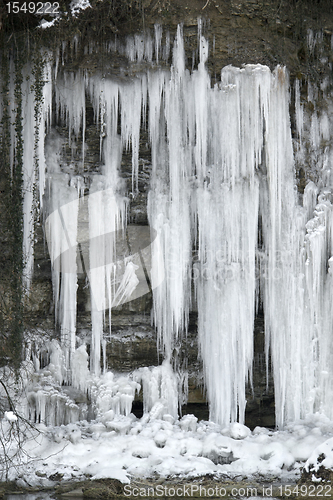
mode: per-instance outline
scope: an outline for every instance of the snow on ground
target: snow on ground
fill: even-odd
[[[72,15],[75,16],[82,10],[84,10],[89,7],[91,7],[89,0],[73,0],[70,6]]]
[[[292,481],[297,479],[305,461],[311,457],[314,463],[314,450],[318,447],[326,450],[328,463],[332,464],[333,453],[332,449],[333,423],[321,414],[311,415],[305,420],[291,425],[282,431],[273,431],[265,428],[257,427],[251,432],[248,428],[239,424],[232,424],[224,429],[212,422],[198,421],[193,415],[187,415],[176,421],[169,414],[155,420],[153,411],[139,419],[132,414],[128,416],[116,416],[111,420],[83,421],[57,427],[46,427],[42,424],[37,425],[32,438],[25,442],[24,447],[27,463],[16,469],[12,468],[9,472],[9,479],[17,480],[19,485],[41,487],[52,486],[61,476],[62,480],[116,478],[127,484],[131,477],[150,477],[155,476],[192,478],[207,474],[235,478],[260,478],[286,480]],[[10,421],[4,419],[2,425],[13,425]]]
[[[75,17],[77,17],[80,12],[92,6],[91,5],[89,1],[90,0],[73,0],[70,5],[71,15]],[[60,15],[56,15],[54,19],[51,21],[47,21],[44,19],[41,20],[39,26],[44,29],[49,28],[55,25],[56,21],[61,17]]]

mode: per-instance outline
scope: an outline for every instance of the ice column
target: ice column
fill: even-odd
[[[333,373],[331,360],[333,354],[332,331],[333,320],[332,303],[332,267],[333,235],[333,211],[331,190],[326,188],[318,197],[318,203],[314,212],[314,217],[306,223],[307,232],[305,239],[305,263],[304,267],[305,281],[305,294],[303,335],[308,341],[308,359],[312,359],[312,370],[304,373],[305,381],[309,380],[311,384],[308,384],[304,411],[310,412],[321,411],[329,418],[333,417],[332,405],[333,397],[333,390],[332,381]]]
[[[191,144],[187,133],[188,127],[188,107],[192,105],[189,90],[190,76],[185,70],[183,40],[181,30],[178,29],[174,50],[174,64],[171,70],[171,78],[166,78],[166,73],[160,72],[149,75],[149,129],[152,151],[152,186],[148,200],[148,215],[150,224],[156,231],[161,246],[153,249],[152,262],[160,263],[160,255],[154,255],[154,251],[161,251],[165,267],[165,279],[154,291],[153,313],[160,347],[164,349],[166,360],[171,358],[174,345],[178,338],[187,327],[189,308],[191,297],[191,251],[190,180],[192,169]],[[159,271],[153,268],[153,274]]]
[[[61,343],[65,356],[66,382],[70,384],[71,380],[70,370],[71,357],[75,349],[76,319],[77,264],[76,260],[77,238],[77,223],[79,203],[77,187],[72,184],[69,176],[58,172],[48,172],[48,216],[45,227],[52,266],[52,278],[55,307],[56,322],[60,325],[61,335]]]
[[[261,200],[261,213],[263,238],[266,256],[261,270],[260,283],[264,299],[267,365],[270,348],[272,358],[276,408],[276,422],[279,427],[283,426],[284,422],[300,418],[306,389],[306,372],[311,369],[306,351],[309,344],[302,329],[303,295],[301,250],[304,237],[304,214],[301,208],[296,206],[296,194],[294,186],[294,167],[289,114],[289,83],[285,69],[277,67],[271,77],[271,85],[268,110],[265,114],[266,133],[265,163],[267,171],[267,178],[262,179],[261,188],[265,193]]]
[[[211,419],[222,424],[238,420],[243,423],[246,403],[245,396],[245,383],[251,376],[253,353],[253,328],[255,309],[255,291],[256,287],[255,262],[257,239],[259,188],[257,173],[263,168],[262,160],[264,112],[270,87],[270,73],[268,68],[260,66],[247,66],[243,69],[228,67],[222,70],[221,85],[206,92],[206,99],[197,97],[196,102],[208,110],[205,130],[196,134],[196,150],[202,152],[196,162],[199,182],[196,199],[198,227],[198,261],[194,265],[194,277],[197,289],[199,342],[205,377]],[[204,110],[195,114],[197,131],[202,127]],[[199,67],[196,77],[199,83],[205,77],[203,68]]]

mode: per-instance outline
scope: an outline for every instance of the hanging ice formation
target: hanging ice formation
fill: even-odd
[[[209,76],[205,68],[208,51],[207,41],[201,37],[200,55],[201,59],[198,69],[191,75],[185,69],[181,32],[179,30],[174,48],[174,63],[169,80],[160,73],[153,73],[149,87],[149,123],[152,148],[153,177],[148,207],[150,224],[160,233],[164,257],[166,278],[154,295],[154,316],[160,339],[168,359],[179,335],[186,330],[191,294],[191,259],[193,244],[198,244],[198,262],[194,263],[193,275],[196,287],[198,310],[198,332],[211,418],[217,422],[244,421],[245,405],[245,385],[251,372],[253,353],[253,326],[255,311],[256,276],[255,271],[259,197],[259,180],[268,166],[268,145],[274,141],[274,136],[267,134],[274,115],[272,102],[277,94],[288,96],[284,70],[279,69],[272,75],[267,67],[248,66],[242,70],[230,67],[222,69],[221,84],[211,89]],[[292,177],[292,162],[287,165]],[[286,124],[289,119],[287,112],[284,118]],[[282,137],[279,146],[285,145]],[[167,131],[164,139],[163,128]]]
[[[191,246],[196,243],[198,260],[192,266],[197,296],[198,318],[198,332],[211,418],[222,424],[237,420],[243,423],[245,408],[245,384],[251,377],[253,350],[253,321],[259,292],[264,306],[267,362],[271,352],[275,388],[276,422],[278,427],[319,410],[332,417],[331,355],[333,348],[331,339],[332,315],[331,301],[332,289],[332,219],[331,188],[331,153],[327,147],[321,167],[321,193],[317,200],[318,188],[312,183],[307,184],[303,197],[303,207],[297,204],[294,163],[289,111],[289,82],[285,69],[278,67],[272,74],[267,67],[249,65],[241,69],[226,67],[221,71],[221,82],[211,89],[210,80],[204,65],[207,55],[207,42],[201,38],[199,67],[190,75],[184,68],[181,35],[179,31],[174,50],[174,61],[169,80],[153,75],[160,84],[148,88],[150,117],[156,112],[158,119],[150,128],[152,138],[159,137],[157,155],[152,144],[153,178],[149,209],[150,223],[161,232],[167,278],[154,297],[155,319],[165,351],[170,353],[177,338],[186,325],[191,290],[187,273],[191,266]],[[305,156],[303,139],[306,135],[312,151],[316,151],[323,140],[330,138],[331,108],[307,118],[311,130],[306,130],[298,87],[296,82],[296,122],[300,145],[295,159]],[[315,101],[315,91],[309,83],[309,100]],[[193,238],[190,246],[182,240],[184,234]],[[262,240],[258,249],[258,222]],[[156,134],[155,123],[161,124],[161,132]],[[175,220],[182,221],[180,232]],[[162,127],[167,127],[165,141]],[[156,88],[161,103],[156,100]],[[177,294],[172,288],[176,282]]]
[[[266,353],[272,360],[278,426],[319,410],[333,419],[332,313],[332,249],[333,245],[332,190],[332,152],[328,146],[322,155],[315,154],[322,141],[330,141],[333,116],[327,82],[320,87],[327,108],[311,112],[302,103],[299,81],[294,82],[296,138],[293,146],[289,114],[289,84],[286,69],[279,67],[273,72],[261,65],[248,65],[240,69],[229,66],[221,70],[221,82],[212,86],[205,64],[208,56],[208,42],[199,34],[200,62],[196,71],[186,70],[182,31],[178,29],[172,52],[173,62],[170,70],[160,69],[159,61],[167,62],[171,51],[170,36],[162,43],[162,28],[156,25],[154,36],[130,36],[125,44],[110,43],[109,50],[125,56],[134,64],[143,61],[154,67],[145,74],[138,73],[129,81],[68,72],[58,73],[59,53],[51,83],[51,65],[46,66],[47,78],[38,144],[40,204],[44,204],[47,218],[45,229],[53,268],[52,275],[56,318],[61,330],[61,351],[53,343],[49,348],[49,372],[60,386],[64,382],[82,391],[90,391],[98,415],[112,411],[128,415],[139,381],[143,386],[145,411],[166,412],[176,417],[180,380],[172,367],[177,346],[187,331],[189,314],[194,301],[198,311],[198,336],[211,419],[223,425],[236,420],[244,423],[246,383],[251,384],[253,352],[253,325],[258,301],[262,302],[265,315]],[[153,291],[153,317],[164,362],[160,367],[138,370],[130,381],[114,379],[107,369],[104,354],[105,310],[109,311],[110,326],[112,307],[129,300],[139,287],[141,268],[128,249],[119,253],[120,241],[125,233],[127,201],[120,173],[122,150],[130,148],[132,155],[132,195],[138,192],[140,129],[147,122],[153,169],[147,206],[150,229],[157,237],[151,248],[151,267],[149,277]],[[92,330],[89,366],[84,344],[76,348],[76,299],[78,274],[84,272],[90,289]],[[51,131],[44,146],[44,136],[52,107],[52,84],[57,118],[68,128],[68,143],[74,154],[79,144],[81,163],[77,170],[60,165],[61,142]],[[84,174],[87,95],[92,104],[100,137],[101,166],[97,173]],[[33,155],[33,98],[25,81],[23,88],[25,187],[34,182]],[[306,184],[301,207],[297,198],[294,175],[295,165],[301,166],[307,157],[318,161],[313,167],[321,181]],[[24,202],[25,220],[24,239],[28,284],[32,267],[31,194],[26,194]],[[45,414],[45,391],[38,396],[32,394],[30,412],[42,419]],[[78,408],[60,410],[50,423],[78,417]],[[317,89],[308,82],[308,101],[315,104]],[[318,39],[309,32],[308,45],[313,52]]]

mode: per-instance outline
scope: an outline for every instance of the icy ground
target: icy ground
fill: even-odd
[[[333,423],[321,414],[311,415],[305,420],[288,426],[282,431],[274,431],[257,426],[252,432],[245,426],[235,423],[224,429],[212,422],[198,421],[194,415],[187,415],[176,421],[168,414],[158,419],[158,408],[154,408],[140,419],[131,414],[127,416],[115,416],[112,421],[102,420],[86,421],[55,427],[48,427],[38,424],[24,444],[25,464],[10,469],[8,479],[17,481],[19,486],[51,487],[58,481],[109,478],[116,478],[125,483],[130,482],[130,477],[180,477],[188,479],[208,474],[236,479],[246,478],[288,481],[295,481],[299,476],[305,461],[310,457],[314,465],[316,454],[315,449],[325,449],[328,462],[332,464],[332,449]],[[14,423],[5,419],[2,423],[4,432]],[[15,443],[11,442],[12,453]]]

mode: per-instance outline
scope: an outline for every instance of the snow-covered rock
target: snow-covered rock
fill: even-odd
[[[332,481],[333,477],[333,439],[332,437],[327,440],[316,447],[306,462],[303,469],[302,475],[302,479],[305,480],[314,482],[327,481]]]

